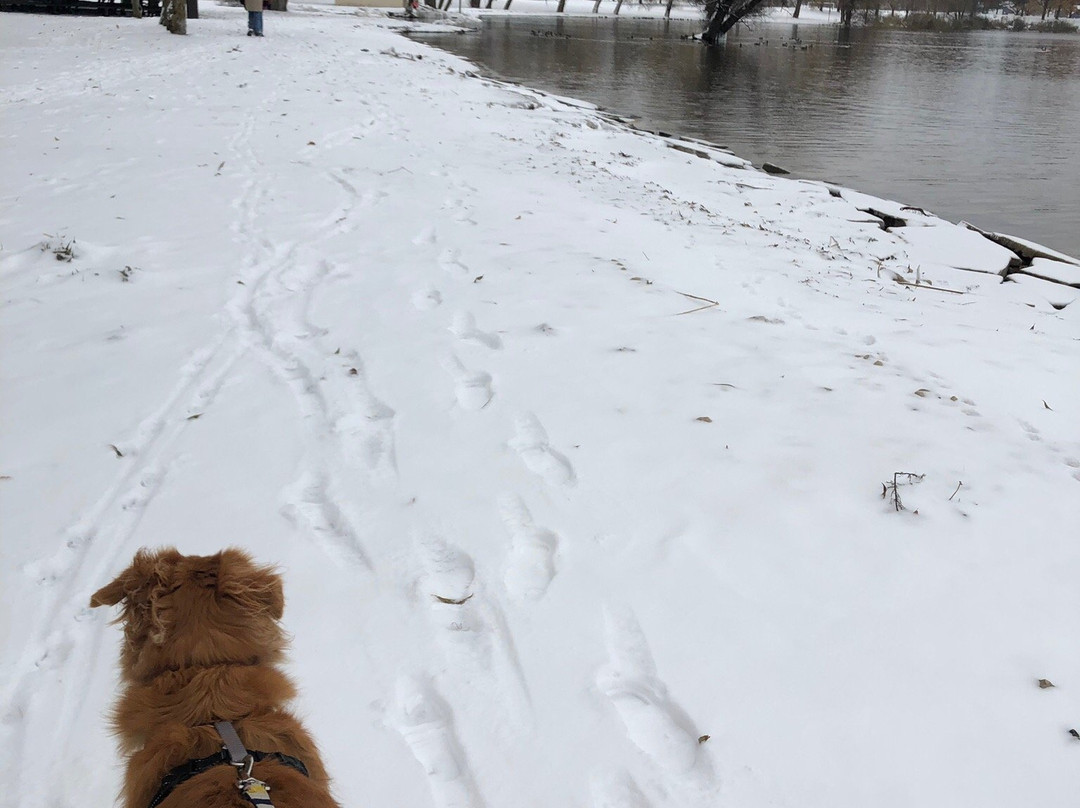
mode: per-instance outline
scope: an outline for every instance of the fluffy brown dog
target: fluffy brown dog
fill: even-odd
[[[231,721],[248,751],[291,756],[303,763],[309,776],[275,756],[255,763],[252,776],[268,783],[275,808],[339,808],[330,794],[328,778],[312,738],[285,706],[296,694],[293,683],[278,669],[287,642],[278,622],[285,608],[281,580],[272,568],[257,566],[245,552],[231,548],[211,556],[185,556],[169,547],[155,552],[140,549],[129,568],[91,597],[90,606],[123,604],[118,621],[124,623],[125,641],[120,660],[124,689],[114,711],[113,724],[123,752],[129,756],[123,793],[124,808],[147,808],[158,795],[164,778],[177,767],[222,751],[222,740],[213,726],[215,721]],[[156,808],[252,808],[237,788],[237,769],[219,764],[180,783]]]

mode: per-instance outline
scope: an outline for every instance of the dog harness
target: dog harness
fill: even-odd
[[[305,776],[311,776],[303,762],[291,755],[246,750],[231,722],[215,722],[214,726],[224,743],[224,748],[213,755],[188,762],[171,770],[163,779],[160,788],[147,808],[157,808],[179,785],[195,776],[215,767],[228,764],[236,767],[238,771],[237,788],[251,805],[260,808],[275,808],[269,796],[270,786],[251,775],[253,764],[265,760],[274,760],[297,770]]]

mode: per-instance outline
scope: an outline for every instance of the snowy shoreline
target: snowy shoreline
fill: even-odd
[[[246,40],[242,9],[211,6],[182,39],[147,21],[5,16],[0,179],[0,506],[2,510],[0,649],[0,776],[15,807],[111,801],[121,772],[106,724],[120,636],[86,600],[144,544],[205,554],[235,543],[283,569],[300,711],[321,746],[342,804],[465,806],[861,806],[1058,804],[1072,796],[1080,686],[1074,615],[1080,612],[1080,496],[1080,289],[1025,274],[1003,284],[1012,253],[961,226],[847,189],[770,176],[711,146],[639,132],[590,107],[477,76],[475,65],[398,34],[401,24],[373,15],[311,7],[268,17],[266,40]],[[1036,258],[1031,267],[1074,284],[1068,263]],[[908,222],[887,232],[870,209]]]
[[[881,222],[883,229],[906,227],[909,219],[918,218],[917,214],[965,227],[1011,252],[1010,265],[1000,273],[1004,276],[1033,274],[1040,279],[1061,285],[1080,288],[1080,278],[1071,267],[1080,265],[1079,259],[1020,236],[987,231],[962,221],[954,222],[896,200],[883,200],[830,181],[789,176],[790,180],[814,183],[829,188],[832,195],[855,194],[863,206],[858,210]],[[708,140],[641,125],[634,119],[594,103],[544,91],[507,77],[484,65],[474,65],[475,76],[508,88],[520,90],[573,108],[592,111],[613,125],[622,127],[636,135],[661,137],[672,149],[707,160],[714,160],[728,167],[752,169],[775,175],[791,175],[787,170],[767,162],[759,166],[740,157],[730,148]],[[402,35],[433,33],[419,21],[399,30]],[[1052,268],[1034,264],[1035,258],[1053,261]],[[810,18],[813,23],[823,23],[827,19],[821,14]],[[1060,290],[1063,301],[1072,300],[1071,292]],[[963,267],[975,271],[997,271],[986,267]],[[772,14],[765,22],[781,22],[778,14]],[[590,15],[590,19],[607,19],[610,15]],[[420,41],[441,50],[436,43]],[[524,17],[532,12],[518,12]],[[879,208],[868,207],[878,203]],[[474,16],[484,17],[486,12]],[[560,16],[575,16],[569,13]]]

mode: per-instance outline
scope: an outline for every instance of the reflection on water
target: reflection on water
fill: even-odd
[[[755,162],[772,161],[801,176],[824,179],[931,210],[944,217],[1028,237],[1080,258],[1080,35],[1046,35],[999,32],[924,33],[857,29],[847,34],[834,27],[771,23],[732,33],[725,47],[709,49],[679,36],[699,31],[698,23],[601,18],[518,18],[487,19],[478,35],[423,37],[508,78],[556,93],[585,99],[653,127],[712,140]]]

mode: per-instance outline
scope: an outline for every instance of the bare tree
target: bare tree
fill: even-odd
[[[717,44],[722,40],[723,36],[743,18],[759,7],[764,0],[705,0],[705,28],[701,36],[703,42],[710,45]]]

